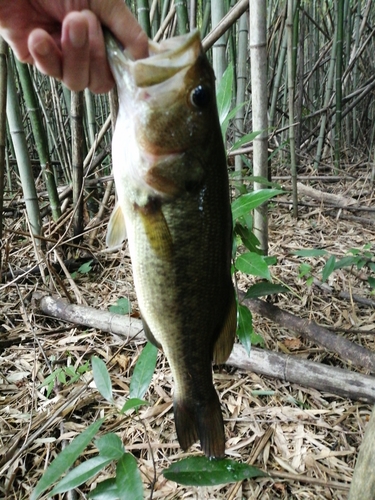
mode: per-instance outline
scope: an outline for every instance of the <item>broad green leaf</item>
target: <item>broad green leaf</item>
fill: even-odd
[[[248,252],[240,255],[236,260],[235,265],[238,270],[246,274],[254,275],[271,281],[271,277],[268,265],[266,261],[265,262],[265,257],[260,255],[253,252]]]
[[[127,298],[123,297],[123,298],[118,299],[116,303],[113,305],[109,307],[109,311],[113,313],[122,315],[126,315],[131,313],[131,304],[129,300]]]
[[[299,267],[299,275],[297,275],[301,278],[310,273],[312,266],[308,264],[304,263],[302,263]]]
[[[259,346],[264,347],[265,343],[264,339],[261,335],[254,332],[251,335],[251,345]]]
[[[218,85],[216,94],[218,111],[220,124],[221,125],[223,124],[230,110],[232,100],[233,82],[233,64],[229,64],[224,73]]]
[[[292,252],[292,254],[303,257],[317,257],[327,255],[328,252],[326,250],[320,249],[300,249],[302,250],[297,250]]]
[[[58,381],[61,385],[65,385],[66,383],[66,378],[65,371],[62,369],[58,371],[58,375],[57,377]]]
[[[236,105],[227,115],[221,124],[221,130],[224,141],[225,141],[226,134],[229,124],[230,120],[234,118],[237,113],[237,111],[245,105],[245,103],[241,103],[241,104]]]
[[[239,148],[244,144],[246,144],[253,141],[261,132],[252,132],[245,135],[240,139],[234,143],[232,147],[231,146],[230,151],[233,151]]]
[[[239,304],[238,307],[238,323],[237,334],[248,355],[250,355],[251,347],[251,335],[253,334],[252,315],[250,311],[246,306]]]
[[[337,261],[336,261],[334,269],[339,269],[347,267],[350,267],[357,264],[359,260],[359,257],[357,256],[346,256],[341,259]]]
[[[98,390],[103,397],[108,401],[112,403],[113,401],[111,380],[106,366],[104,362],[99,358],[97,356],[93,356],[91,361],[92,365],[93,375],[95,384]]]
[[[368,276],[368,282],[371,288],[375,289],[375,278],[374,278],[370,276],[369,278]]]
[[[357,269],[360,270],[368,263],[368,258],[359,258],[357,263],[356,266],[357,264]]]
[[[142,399],[134,398],[130,398],[132,399],[128,399],[122,408],[120,412],[121,413],[125,413],[125,412],[135,408],[137,408],[144,405],[149,405],[150,403]]]
[[[284,191],[276,189],[262,189],[254,192],[248,193],[237,198],[232,204],[232,212],[233,220],[236,221],[240,217],[245,215],[255,208],[261,205],[268,200],[273,197],[283,193]]]
[[[143,486],[140,472],[138,468],[136,459],[129,453],[125,453],[118,463],[116,470],[116,485],[120,500],[143,500]]]
[[[65,473],[74,463],[95,436],[104,420],[105,419],[100,419],[91,425],[79,435],[55,458],[44,473],[42,477],[38,482],[34,490],[31,495],[30,500],[36,500],[42,493],[59,479],[61,475]]]
[[[256,251],[260,244],[259,240],[256,237],[253,232],[249,228],[237,223],[234,230],[235,234],[239,235],[243,244],[249,251],[256,252]]]
[[[334,255],[331,255],[327,261],[323,269],[322,274],[322,281],[325,282],[333,271],[334,271],[335,267],[336,259]]]
[[[118,492],[115,478],[110,478],[105,480],[98,483],[97,487],[89,493],[88,498],[95,500],[118,500],[119,496]]]
[[[93,260],[91,260],[81,265],[78,270],[79,273],[84,274],[89,273],[92,269],[92,265]]]
[[[117,460],[121,458],[125,451],[123,444],[120,438],[116,434],[112,433],[108,433],[96,440],[95,439],[95,444],[99,451],[100,456],[105,457],[112,460]]]
[[[74,366],[67,366],[65,369],[65,373],[70,377],[74,377],[76,376],[76,372]]]
[[[369,261],[368,266],[370,270],[375,272],[375,262],[370,262]]]
[[[73,489],[86,482],[93,477],[105,467],[112,461],[112,459],[104,456],[99,455],[88,460],[82,463],[70,471],[68,473],[56,486],[51,492],[51,495],[55,495],[59,493],[63,493]]]
[[[261,282],[257,283],[250,287],[246,293],[245,298],[255,298],[267,295],[275,294],[280,293],[287,293],[289,290],[285,287],[281,285],[274,284],[267,282]]]
[[[135,366],[131,381],[130,383],[129,398],[133,398],[142,399],[148,388],[155,370],[157,358],[157,349],[152,343],[148,342],[143,349]]]
[[[163,475],[168,479],[184,485],[201,486],[211,486],[236,482],[255,477],[266,477],[266,473],[252,466],[227,459],[214,460],[204,457],[189,457],[171,465],[168,469],[164,470]]]

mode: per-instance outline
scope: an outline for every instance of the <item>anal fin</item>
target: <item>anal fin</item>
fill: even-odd
[[[232,350],[236,332],[237,324],[237,310],[236,299],[233,290],[231,297],[230,303],[228,308],[228,312],[221,330],[214,346],[213,357],[214,363],[219,364],[225,363],[229,356]]]

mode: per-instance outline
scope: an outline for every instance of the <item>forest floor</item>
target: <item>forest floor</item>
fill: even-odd
[[[89,369],[73,382],[70,375],[95,354],[108,364],[115,398],[120,409],[128,394],[130,379],[144,342],[126,342],[115,335],[92,328],[82,327],[46,316],[37,309],[33,300],[34,292],[41,291],[67,298],[72,302],[107,311],[121,297],[129,298],[135,317],[138,311],[127,247],[113,253],[105,252],[105,224],[98,232],[93,245],[83,242],[80,250],[69,245],[68,221],[60,230],[60,243],[55,249],[51,246],[44,253],[52,263],[58,254],[63,261],[91,254],[95,260],[89,273],[76,273],[73,279],[63,273],[49,276],[25,272],[19,276],[17,272],[36,265],[38,258],[22,217],[17,220],[7,218],[0,297],[0,497],[19,500],[28,498],[44,470],[65,444],[102,415],[107,417],[99,432],[117,432],[125,446],[137,459],[145,487],[145,498],[149,498],[154,477],[153,499],[346,499],[359,449],[372,408],[370,404],[281,380],[226,366],[214,369],[214,380],[221,398],[225,423],[227,455],[276,474],[273,478],[262,478],[216,487],[184,487],[164,478],[162,471],[179,458],[201,454],[198,443],[185,453],[177,446],[172,407],[173,382],[168,364],[163,354],[159,352],[157,368],[145,397],[152,405],[129,417],[119,414],[100,395],[92,384],[85,385],[92,378]],[[375,352],[375,298],[367,281],[371,273],[368,268],[344,267],[333,272],[328,279],[329,295],[319,284],[322,280],[322,270],[330,254],[342,259],[352,249],[363,249],[367,244],[375,260],[375,192],[370,180],[371,168],[367,163],[344,166],[339,179],[325,171],[322,179],[314,179],[315,173],[308,169],[301,173],[301,182],[322,192],[340,195],[344,199],[355,198],[357,210],[344,209],[300,194],[299,220],[292,218],[291,195],[287,193],[269,205],[269,254],[277,257],[277,264],[271,267],[274,282],[286,285],[291,292],[277,295],[277,307],[301,318],[310,320]],[[344,360],[321,346],[305,340],[289,329],[253,314],[254,330],[264,338],[265,348],[291,356],[366,374],[366,370],[354,368],[349,360]],[[72,368],[49,395],[43,384],[50,373],[64,367]],[[96,483],[114,475],[114,469],[109,466],[77,493],[83,499]],[[294,250],[324,248],[329,255],[303,258],[295,255]],[[310,264],[315,284],[307,285],[306,277],[300,277],[300,265]],[[245,290],[255,281],[247,276],[238,276],[239,287]],[[45,236],[55,241],[54,224],[45,227]],[[97,450],[90,445],[81,459],[93,457]],[[370,299],[367,305],[357,301],[354,296]],[[290,188],[290,180],[278,180],[286,189]],[[347,300],[338,296],[341,291],[349,292]],[[274,175],[284,176],[288,173],[280,168]]]

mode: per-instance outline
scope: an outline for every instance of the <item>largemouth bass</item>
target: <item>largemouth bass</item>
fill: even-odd
[[[232,222],[225,151],[216,106],[214,73],[202,50],[199,33],[195,31],[188,35],[165,40],[159,44],[149,43],[150,58],[132,61],[109,34],[105,34],[109,62],[118,88],[119,110],[113,140],[113,171],[118,198],[118,203],[110,219],[107,236],[107,246],[115,246],[123,241],[126,231],[133,268],[135,288],[147,338],[163,350],[169,362],[174,380],[174,415],[178,441],[185,450],[199,439],[204,453],[210,457],[222,457],[225,452],[224,426],[219,399],[213,384],[212,363],[224,363],[232,349],[236,327],[236,303],[231,277]]]

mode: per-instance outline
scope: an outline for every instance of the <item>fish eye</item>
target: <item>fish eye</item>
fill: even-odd
[[[204,108],[209,102],[210,98],[210,94],[209,90],[205,87],[201,85],[196,86],[191,92],[190,96],[190,100],[193,105],[198,108]]]

